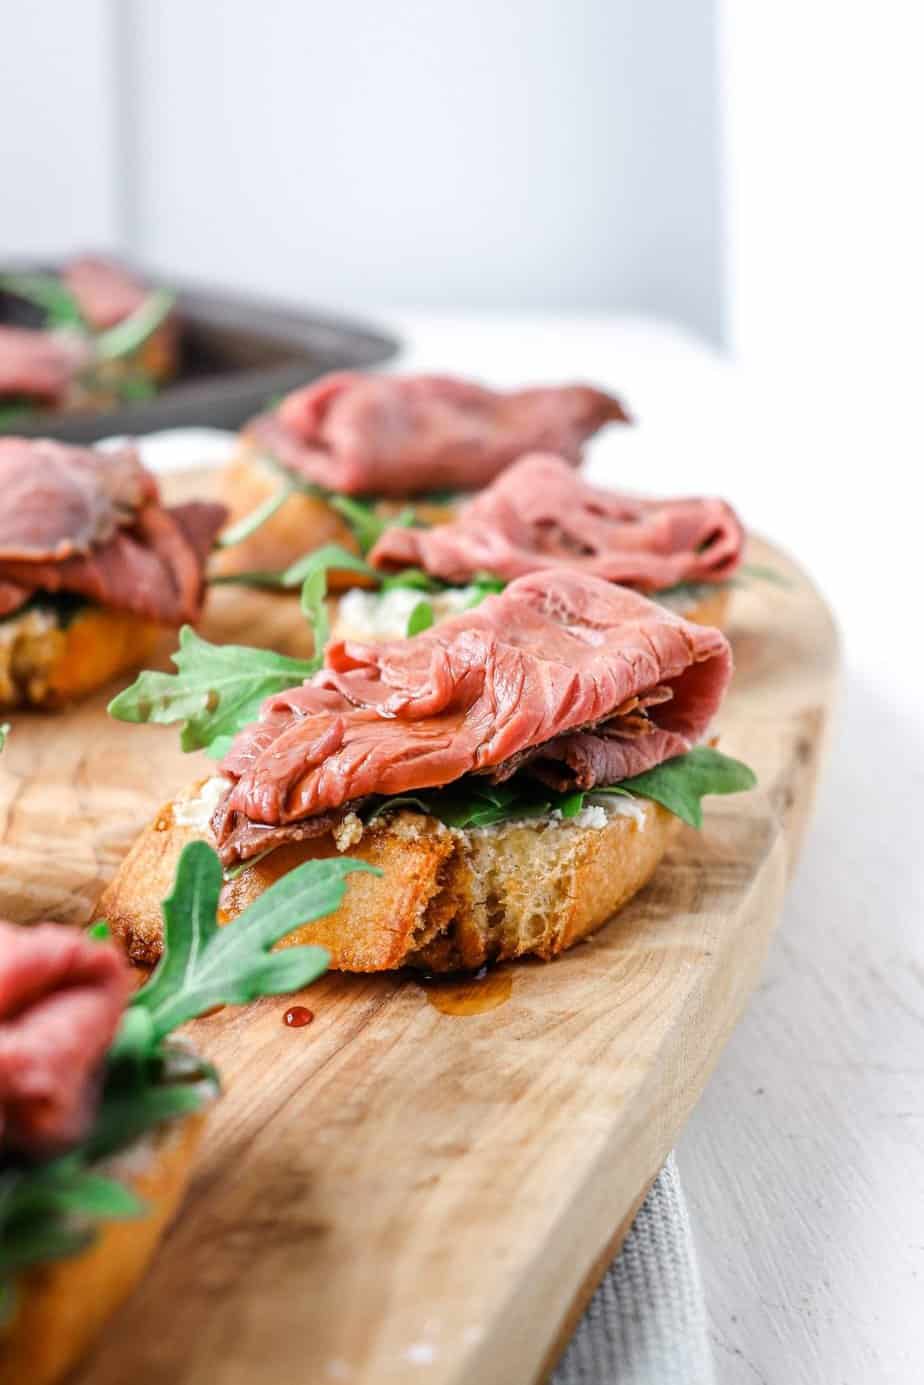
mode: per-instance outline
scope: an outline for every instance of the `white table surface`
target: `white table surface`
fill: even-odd
[[[913,396],[904,411],[896,381],[904,366],[881,349],[833,351],[825,362],[803,362],[797,356],[749,369],[728,363],[697,341],[662,324],[610,319],[408,317],[396,323],[408,344],[400,366],[464,372],[498,385],[586,377],[621,392],[639,420],[636,430],[611,429],[591,448],[590,472],[601,480],[658,492],[716,492],[730,497],[749,524],[788,548],[810,569],[834,608],[844,639],[844,695],[816,814],[761,984],[679,1145],[678,1157],[700,1251],[720,1383],[867,1385],[924,1380],[924,877],[920,804],[924,791],[924,664],[916,597],[924,581],[924,534],[918,473],[924,459]]]
[[[917,599],[924,580],[924,538],[919,473],[924,457],[915,394],[917,361],[835,340],[824,361],[804,361],[795,343],[784,359],[749,368],[725,361],[696,340],[666,325],[633,320],[405,316],[383,315],[407,342],[398,367],[456,372],[501,385],[586,378],[621,392],[639,422],[635,429],[609,429],[590,449],[589,472],[602,482],[665,493],[719,493],[734,501],[748,524],[789,549],[809,569],[834,608],[844,640],[843,698],[816,813],[760,986],[679,1143],[678,1158],[701,1258],[719,1385],[909,1385],[924,1380],[924,841],[919,804],[924,796],[924,665]]]

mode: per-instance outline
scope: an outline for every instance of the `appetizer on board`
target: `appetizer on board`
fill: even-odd
[[[166,507],[160,501],[157,484],[130,445],[113,452],[13,437],[0,440],[0,705],[55,705],[93,690],[119,672],[135,667],[150,654],[161,630],[199,619],[203,599],[205,561],[226,514],[222,505],[201,501]]]
[[[169,802],[134,845],[99,904],[133,959],[149,962],[160,956],[162,929],[156,904],[184,846],[197,838],[215,844],[228,873],[221,906],[232,917],[302,860],[334,859],[346,849],[383,872],[351,880],[341,910],[293,937],[321,942],[339,970],[372,971],[408,965],[434,971],[458,970],[532,953],[549,959],[600,926],[648,881],[671,839],[678,817],[699,826],[703,794],[751,788],[752,772],[703,743],[725,694],[732,668],[731,650],[721,631],[691,623],[636,593],[577,571],[555,570],[517,578],[501,593],[413,638],[378,644],[333,642],[317,668],[262,651],[211,647],[189,636],[176,656],[178,675],[145,674],[110,706],[111,713],[125,720],[184,721],[183,744],[223,756],[218,774]],[[222,699],[209,699],[210,680],[221,671]]]
[[[244,428],[238,453],[223,475],[223,495],[235,521],[278,505],[270,520],[219,561],[218,571],[227,575],[253,569],[278,569],[324,543],[337,543],[354,552],[366,551],[382,527],[382,516],[397,515],[408,500],[417,518],[432,524],[448,517],[454,495],[482,488],[526,451],[551,450],[576,466],[586,441],[607,423],[630,421],[619,400],[584,384],[500,392],[467,381],[437,376],[393,376],[345,372],[332,374],[293,393]]]
[[[420,602],[434,620],[474,605],[489,585],[498,588],[521,575],[570,568],[647,593],[693,621],[722,626],[731,595],[730,580],[740,568],[745,534],[737,515],[724,500],[708,498],[654,499],[618,493],[588,483],[561,457],[537,453],[523,457],[463,507],[453,521],[431,528],[392,526],[384,531],[367,556],[369,566],[385,576],[385,590],[371,591],[355,588],[340,597],[333,631],[338,638],[395,638],[407,632],[410,619],[422,620]]]
[[[0,431],[14,431],[17,423],[44,411],[98,410],[150,396],[176,372],[178,353],[177,323],[172,313],[174,296],[162,290],[150,291],[137,277],[119,265],[103,258],[85,256],[72,260],[59,274],[20,273],[0,274],[3,319],[0,323]]]
[[[216,854],[200,842],[182,854],[170,897],[164,901],[165,962],[138,991],[121,952],[110,943],[52,923],[21,927],[0,921],[0,1385],[52,1385],[73,1368],[141,1277],[182,1198],[208,1106],[219,1093],[217,1073],[188,1046],[169,1038],[176,1028],[215,1007],[298,990],[323,973],[328,959],[322,948],[302,947],[274,957],[269,950],[290,927],[339,906],[348,874],[369,868],[348,859],[308,863],[266,894],[228,930],[218,928],[217,911],[222,874]]]

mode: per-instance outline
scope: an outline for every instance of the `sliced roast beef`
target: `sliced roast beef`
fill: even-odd
[[[567,567],[649,592],[682,582],[717,581],[731,577],[740,562],[745,533],[733,509],[720,499],[649,499],[616,493],[586,484],[560,457],[538,454],[522,458],[465,507],[456,521],[429,529],[391,528],[383,534],[370,553],[370,561],[386,571],[418,566],[441,580],[463,584],[484,571],[507,581],[536,570]]]
[[[620,401],[595,388],[579,385],[498,392],[468,382],[437,376],[397,377],[338,372],[288,396],[274,412],[253,420],[247,435],[280,464],[308,482],[339,492],[399,497],[442,489],[473,490],[484,486],[525,451],[548,448],[576,465],[585,441],[608,421],[629,421]]]
[[[16,583],[0,580],[0,620],[19,610],[31,596],[31,589]]]
[[[74,379],[91,362],[91,347],[77,335],[9,326],[0,326],[0,398],[21,397],[47,403],[59,403],[64,399]]]
[[[114,1037],[132,986],[129,968],[115,947],[92,941],[78,931],[49,923],[23,928],[0,921],[0,1150],[40,1156],[55,1153],[82,1138],[92,1117],[102,1061]]]
[[[50,442],[11,439],[0,442],[0,615],[9,613],[36,591],[77,593],[99,604],[170,625],[197,620],[201,609],[206,554],[227,516],[223,505],[195,501],[172,509],[161,506],[155,480],[142,466],[132,448],[109,454]]]
[[[0,562],[20,560],[56,562],[76,554],[83,554],[112,537],[118,528],[131,524],[141,506],[158,498],[154,478],[143,468],[133,447],[104,455],[92,449],[70,446],[49,440],[31,440],[13,437],[0,440]]]
[[[328,834],[339,826],[348,812],[357,809],[355,803],[332,812],[274,826],[253,822],[239,813],[231,826],[225,845],[225,850],[227,858],[241,861],[250,860],[280,846],[304,841]]]
[[[75,259],[64,269],[62,277],[88,325],[95,331],[104,330],[115,325],[135,312],[144,301],[147,292],[143,284],[124,268],[108,260],[88,255]]]
[[[239,734],[221,767],[231,784],[212,821],[226,863],[240,858],[236,843],[244,822],[275,827],[323,815],[370,794],[391,795],[450,784],[467,773],[483,773],[520,758],[527,768],[534,757],[522,753],[542,747],[541,762],[562,762],[574,782],[586,772],[569,764],[570,747],[603,723],[605,739],[619,749],[605,767],[608,783],[684,752],[701,738],[721,701],[731,673],[731,652],[721,632],[686,622],[637,594],[576,572],[560,571],[521,578],[474,609],[407,640],[371,645],[343,642],[328,646],[323,669],[303,686],[267,699],[257,722]]]

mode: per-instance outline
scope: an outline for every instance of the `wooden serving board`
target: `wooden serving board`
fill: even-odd
[[[702,834],[685,830],[649,887],[595,938],[551,964],[515,964],[470,987],[430,989],[410,976],[327,977],[298,998],[316,1017],[306,1028],[286,1028],[282,998],[215,1015],[191,1027],[196,1042],[222,1068],[227,1094],[215,1109],[188,1201],[145,1280],[77,1378],[84,1385],[306,1385],[325,1381],[377,1385],[425,1379],[433,1385],[519,1385],[546,1374],[696,1100],[757,978],[809,811],[836,680],[837,642],[830,615],[806,578],[780,553],[755,542],[751,558],[774,566],[792,585],[751,584],[735,594],[731,626],[738,673],[720,722],[722,747],[755,765],[762,784],[752,795],[710,801]],[[203,772],[201,758],[180,755],[173,731],[108,722],[102,695],[59,717],[19,716],[0,766],[0,917],[88,922],[98,893],[138,828],[182,785]],[[296,600],[226,588],[212,592],[205,636],[308,652]]]

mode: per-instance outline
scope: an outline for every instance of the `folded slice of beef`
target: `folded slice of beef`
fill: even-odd
[[[89,939],[76,929],[45,923],[24,928],[0,921],[0,1154],[10,1151],[43,1157],[60,1151],[84,1136],[92,1117],[103,1058],[114,1037],[132,986],[129,968],[116,948]]]
[[[370,562],[388,572],[416,566],[447,582],[465,584],[484,571],[507,581],[534,571],[564,568],[581,571],[643,591],[652,591],[684,582],[719,581],[731,577],[740,563],[745,533],[734,511],[722,500],[709,498],[651,499],[622,494],[589,485],[559,456],[536,454],[520,459],[466,506],[455,521],[429,529],[393,527],[385,531],[369,554]]]
[[[46,439],[34,440],[11,437],[0,440],[0,562],[20,560],[57,562],[76,554],[83,554],[112,537],[119,528],[131,524],[142,505],[158,499],[155,479],[143,468],[134,447],[104,454],[89,448],[70,446]]]
[[[76,301],[84,319],[94,331],[101,331],[111,327],[133,314],[143,303],[147,294],[144,284],[134,275],[123,267],[107,259],[86,255],[75,259],[66,266],[62,274],[63,281]]]
[[[77,335],[4,325],[0,327],[0,400],[19,397],[55,405],[64,400],[75,377],[91,363],[92,347]]]
[[[273,413],[261,416],[249,425],[247,435],[278,462],[304,480],[338,492],[397,497],[441,490],[475,490],[485,485],[525,452],[546,448],[577,465],[585,441],[608,422],[629,420],[620,401],[598,389],[577,385],[499,392],[465,381],[440,376],[380,376],[346,372],[333,374],[286,397]]]
[[[559,763],[574,784],[585,783],[599,769],[610,783],[684,752],[701,739],[722,700],[731,672],[731,650],[720,631],[688,623],[635,593],[576,572],[558,571],[520,579],[486,602],[411,639],[373,645],[345,642],[327,646],[324,668],[303,686],[266,699],[257,722],[240,732],[221,766],[230,786],[212,819],[225,863],[240,858],[235,838],[243,819],[272,828],[321,816],[371,794],[391,795],[450,785],[465,775]],[[587,738],[600,738],[608,747],[605,765]]]
[[[161,505],[155,478],[142,467],[133,448],[107,453],[45,441],[12,438],[0,441],[0,616],[15,610],[36,591],[77,593],[99,604],[167,624],[197,620],[201,610],[206,556],[227,515],[223,506],[207,502],[193,502],[170,508]]]

